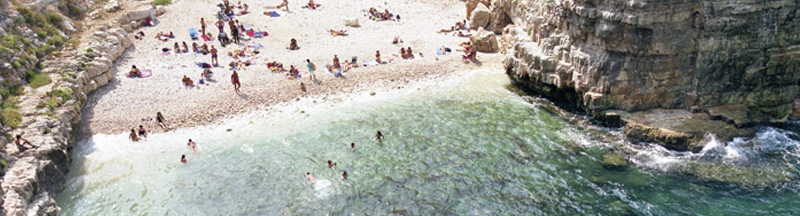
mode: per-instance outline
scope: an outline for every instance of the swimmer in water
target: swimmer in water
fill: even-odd
[[[345,180],[347,179],[348,174],[345,170],[341,176],[342,179]]]
[[[350,150],[351,152],[355,152],[356,150],[355,143],[351,143],[350,147],[351,145]]]
[[[191,152],[197,153],[197,147],[195,142],[190,139],[189,140],[187,144],[190,148],[193,151]]]
[[[182,154],[181,161],[182,163],[186,163],[187,161],[185,154],[183,156]]]
[[[308,171],[305,175],[306,177],[312,185],[314,185],[316,181],[314,176],[309,172]]]
[[[336,166],[336,163],[332,163],[332,161],[330,160],[327,161],[327,166],[332,169],[332,167]]]
[[[375,134],[375,139],[379,142],[381,142],[384,137],[384,135],[380,132],[382,131],[377,131],[376,136]]]

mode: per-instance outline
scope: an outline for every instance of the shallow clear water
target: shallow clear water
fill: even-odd
[[[415,87],[379,93],[375,96],[355,95],[338,103],[315,103],[311,99],[261,112],[243,115],[220,125],[177,130],[166,134],[152,134],[147,142],[130,143],[124,135],[97,135],[75,147],[73,166],[64,190],[56,198],[65,215],[386,215],[561,215],[565,214],[638,215],[700,214],[707,215],[800,214],[800,193],[795,179],[777,184],[751,186],[710,182],[682,173],[679,164],[695,161],[747,166],[782,167],[795,176],[798,142],[786,135],[795,133],[772,128],[762,128],[756,140],[736,140],[732,145],[716,145],[697,155],[672,152],[650,145],[636,146],[632,157],[636,164],[623,170],[606,170],[600,164],[600,155],[614,146],[624,145],[617,130],[588,125],[583,117],[567,114],[543,102],[522,97],[511,91],[506,76],[498,71],[472,71],[445,82],[422,84]],[[190,153],[185,143],[190,138],[199,143],[199,153]],[[387,138],[381,143],[372,140],[376,130],[381,130]],[[313,186],[304,178],[305,171],[316,175],[317,183]],[[324,166],[328,159],[338,164],[332,170]],[[189,161],[185,165],[179,162],[180,154],[186,154]],[[356,152],[347,151],[351,141],[357,144]],[[346,181],[339,178],[343,170],[351,174]]]

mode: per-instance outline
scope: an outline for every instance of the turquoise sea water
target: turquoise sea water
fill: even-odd
[[[757,139],[738,140],[728,144],[713,143],[701,154],[671,152],[652,145],[637,145],[628,150],[634,164],[623,170],[607,170],[602,167],[600,155],[617,146],[632,146],[621,142],[619,130],[592,126],[584,117],[572,115],[552,107],[548,102],[517,95],[505,75],[498,71],[469,71],[447,81],[426,83],[394,91],[354,95],[339,102],[315,102],[311,99],[261,112],[242,115],[219,125],[185,129],[150,136],[146,142],[134,143],[126,140],[126,134],[98,135],[77,145],[73,154],[74,160],[65,188],[56,198],[65,215],[795,215],[800,214],[800,194],[796,175],[798,141],[792,139],[794,132],[773,128],[761,128]],[[790,177],[785,182],[762,185],[720,183],[688,174],[684,164],[705,163],[764,169],[778,167]],[[190,137],[201,147],[198,153],[191,153],[185,144]],[[373,140],[376,130],[381,130],[386,138],[380,143]],[[318,180],[313,186],[303,176],[310,171]],[[179,163],[181,153],[188,156],[188,164]],[[324,165],[328,159],[338,164],[331,169]],[[344,170],[350,174],[346,181],[338,178]],[[358,146],[354,153],[347,149],[352,141]]]

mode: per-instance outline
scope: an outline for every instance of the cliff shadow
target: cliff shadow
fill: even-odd
[[[115,60],[114,60],[109,72],[105,73],[113,73],[112,77],[106,85],[102,86],[87,94],[87,98],[81,109],[81,120],[73,134],[73,141],[77,144],[84,143],[91,137],[94,132],[89,125],[95,116],[94,108],[98,100],[117,88],[120,83],[120,81],[117,74],[121,72],[117,69],[119,65],[126,64],[134,58],[129,54],[136,50],[136,46],[132,46],[127,49]],[[88,146],[79,146],[83,148]],[[124,74],[126,71],[122,71]]]

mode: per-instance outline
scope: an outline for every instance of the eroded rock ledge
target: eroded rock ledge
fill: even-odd
[[[570,0],[559,1],[539,0],[498,0],[492,5],[493,19],[488,26],[498,33],[505,24],[514,24],[507,28],[506,43],[500,47],[508,47],[505,67],[509,76],[522,86],[546,97],[572,105],[590,115],[603,118],[606,112],[617,110],[631,113],[656,109],[669,109],[682,110],[699,119],[706,119],[713,124],[718,121],[741,128],[764,123],[785,122],[793,110],[793,105],[798,95],[798,79],[800,75],[800,2],[793,0]],[[638,122],[625,128],[633,134],[657,134],[647,138],[632,136],[635,141],[658,142],[671,149],[696,151],[703,146],[676,145],[672,144],[697,137],[666,133],[674,130]]]
[[[130,12],[99,26],[94,27],[90,31],[95,33],[81,40],[81,47],[65,60],[45,62],[45,69],[57,82],[49,86],[42,87],[22,97],[19,104],[24,120],[17,130],[10,132],[14,134],[24,133],[26,138],[38,147],[18,154],[13,144],[7,144],[7,152],[12,155],[8,169],[2,180],[3,203],[2,210],[5,215],[58,215],[60,210],[54,200],[54,196],[62,188],[69,170],[70,156],[68,152],[72,143],[72,128],[80,121],[81,109],[87,99],[87,94],[107,84],[114,76],[115,72],[111,69],[114,61],[129,47],[133,44],[128,35],[137,28],[140,20],[151,15],[157,16],[164,13],[164,9],[148,7]],[[41,107],[42,103],[50,100],[58,101],[55,108]]]

